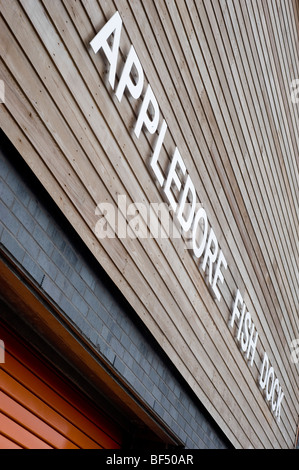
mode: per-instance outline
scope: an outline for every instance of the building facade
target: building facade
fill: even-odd
[[[299,5],[297,1],[187,1],[0,0],[0,99],[0,217],[0,326],[1,398],[0,448],[108,448],[113,449],[296,448],[298,438],[299,395],[298,234],[299,78]]]

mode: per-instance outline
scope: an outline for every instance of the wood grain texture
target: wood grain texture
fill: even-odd
[[[6,85],[5,104],[0,107],[1,126],[101,264],[126,297],[207,409],[236,447],[290,447],[294,445],[299,408],[298,399],[298,367],[291,362],[290,342],[298,336],[298,200],[299,108],[290,99],[290,81],[299,77],[298,36],[298,3],[294,0],[256,1],[250,0],[158,1],[34,0],[6,1],[0,0],[1,77]],[[148,169],[155,142],[154,137],[142,131],[139,139],[132,133],[141,102],[126,95],[119,103],[107,80],[107,67],[103,55],[93,53],[88,43],[117,9],[123,21],[117,79],[132,43],[144,70],[146,84],[150,84],[158,101],[161,115],[167,120],[168,130],[161,156],[165,172],[176,145],[179,149],[228,263],[220,304],[213,299],[203,273],[180,239],[97,239],[94,229],[98,218],[94,211],[99,202],[111,202],[116,208],[118,195],[126,195],[127,202],[158,203],[164,200]],[[241,291],[259,334],[260,345],[252,368],[248,367],[228,325],[237,287]],[[257,385],[262,353],[266,349],[285,393],[281,423],[277,424]]]

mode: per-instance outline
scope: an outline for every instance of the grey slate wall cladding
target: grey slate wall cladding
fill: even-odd
[[[73,232],[67,222],[11,145],[0,130],[0,243],[5,249],[49,296],[90,342],[115,369],[127,383],[159,416],[185,444],[186,448],[227,448],[229,444],[216,425],[208,416],[200,403],[181,379],[164,353],[109,279]]]

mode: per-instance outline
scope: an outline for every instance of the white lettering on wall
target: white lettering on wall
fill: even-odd
[[[145,83],[142,65],[132,44],[119,76],[119,80],[115,94],[120,103],[126,90],[132,99],[141,99],[142,94],[145,89],[134,130],[135,137],[139,139],[142,129],[152,135],[156,134],[154,150],[150,160],[150,168],[153,175],[159,184],[161,192],[173,211],[181,228],[180,236],[184,238],[188,248],[193,254],[194,258],[204,273],[215,299],[221,301],[220,284],[224,283],[224,272],[229,267],[218,242],[215,232],[209,223],[207,213],[200,203],[193,181],[179,149],[175,147],[167,173],[163,173],[159,158],[168,128],[166,121],[161,115],[158,102],[150,85]],[[118,215],[104,203],[100,203],[96,209],[96,215],[107,214],[96,223],[96,233],[99,238],[112,237],[117,233],[120,239],[128,235],[132,237],[148,237],[147,214],[142,204],[135,203],[126,208],[126,203],[119,196],[118,205]],[[252,368],[255,360],[259,336],[251,314],[248,310],[238,288],[235,298],[230,323],[231,328],[236,327],[236,340],[241,351]],[[110,65],[109,74],[109,83],[114,91],[115,85],[122,26],[122,19],[117,11],[97,34],[90,44],[95,53],[102,51]],[[259,385],[278,422],[280,421],[281,405],[284,395],[277,376],[265,351],[259,379]],[[291,98],[294,103],[299,101],[299,80],[294,80],[291,85],[293,90]],[[155,228],[149,227],[150,235],[157,234],[156,211],[153,211],[155,224]],[[123,219],[128,223],[122,224]],[[160,118],[162,122],[159,129]]]

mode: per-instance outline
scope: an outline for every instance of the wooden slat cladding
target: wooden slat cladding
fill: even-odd
[[[298,335],[298,199],[299,107],[291,101],[291,81],[299,77],[298,36],[298,4],[295,0],[255,1],[165,1],[25,0],[7,2],[2,0],[0,33],[1,55],[1,78],[5,83],[5,103],[0,108],[1,126],[71,222],[83,240],[119,287],[200,399],[236,447],[290,447],[294,444],[298,411],[298,367],[291,362],[290,344]],[[127,195],[127,202],[162,203],[162,196],[148,169],[148,162],[153,150],[154,138],[143,131],[138,140],[133,133],[140,102],[125,95],[119,103],[107,80],[107,66],[102,54],[94,54],[88,44],[117,9],[123,21],[120,46],[121,54],[117,70],[118,76],[132,43],[143,67],[146,83],[150,83],[169,128],[160,158],[165,172],[171,155],[167,150],[178,147],[228,263],[219,303],[211,296],[203,274],[180,239],[97,239],[94,230],[97,219],[95,208],[99,202],[111,202],[116,208],[118,195]],[[241,291],[259,333],[260,346],[252,368],[247,366],[229,327],[233,298],[238,287]],[[258,388],[262,350],[267,351],[285,393],[281,423],[277,423]]]

